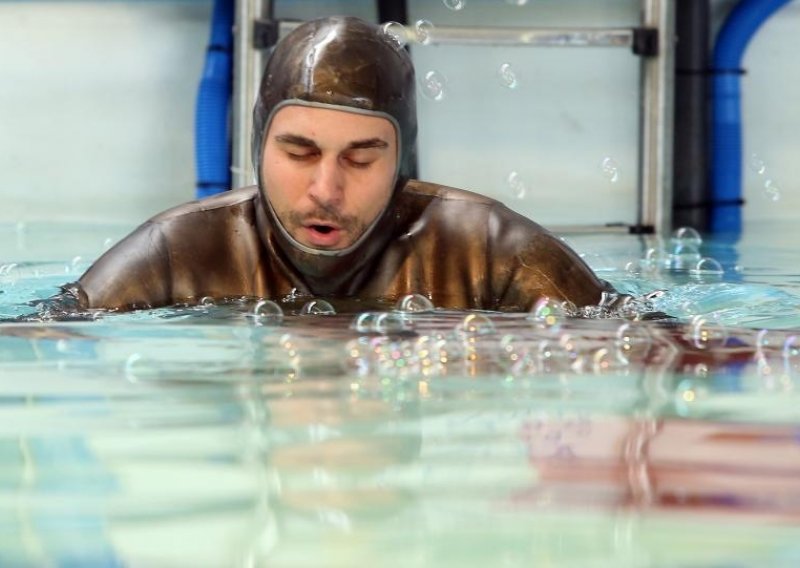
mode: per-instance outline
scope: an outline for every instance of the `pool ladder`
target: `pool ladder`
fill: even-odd
[[[642,0],[642,26],[634,28],[552,28],[458,27],[436,26],[426,42],[430,45],[510,46],[553,47],[611,47],[628,49],[641,60],[642,108],[640,119],[637,222],[633,224],[559,227],[558,231],[622,231],[644,234],[669,232],[672,221],[672,148],[674,69],[674,32],[675,9],[673,0]],[[268,49],[301,22],[272,20],[272,2],[265,0],[239,0],[236,7],[234,96],[233,109],[233,187],[248,185],[253,179],[250,155],[251,113]],[[414,42],[415,33],[408,33],[409,42]]]

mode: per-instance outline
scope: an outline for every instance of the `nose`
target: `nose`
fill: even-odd
[[[344,183],[344,177],[341,166],[336,158],[332,156],[323,158],[319,162],[312,178],[309,190],[309,197],[321,205],[326,206],[336,206],[340,205],[343,197]]]

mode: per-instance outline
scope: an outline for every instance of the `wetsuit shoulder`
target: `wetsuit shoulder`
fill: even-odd
[[[240,249],[249,252],[257,248],[255,227],[254,201],[258,191],[254,188],[243,188],[212,197],[183,204],[156,215],[135,230],[97,260],[77,282],[86,303],[82,308],[127,309],[168,305],[200,294],[207,295],[205,287],[223,280],[217,273],[231,274],[232,254],[229,240],[236,240]],[[237,272],[249,270],[249,265],[242,267],[237,265]]]

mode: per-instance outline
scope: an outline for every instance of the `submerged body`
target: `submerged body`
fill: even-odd
[[[611,286],[596,277],[578,256],[545,229],[491,199],[464,191],[411,180],[397,193],[378,233],[353,257],[321,274],[310,274],[295,260],[282,253],[282,235],[259,201],[264,198],[255,186],[177,207],[151,219],[99,259],[81,278],[74,289],[81,308],[135,309],[198,301],[202,297],[255,296],[278,300],[290,295],[392,300],[414,292],[427,296],[437,307],[526,311],[542,296],[571,301],[579,306],[595,304]]]

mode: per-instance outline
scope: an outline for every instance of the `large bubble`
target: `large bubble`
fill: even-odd
[[[396,310],[407,313],[431,312],[435,310],[433,304],[428,298],[420,294],[409,294],[403,297],[396,303]]]
[[[316,299],[308,302],[301,308],[301,315],[335,315],[336,312],[333,306],[328,301]]]

